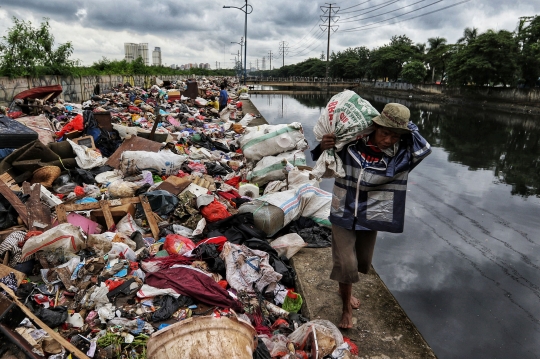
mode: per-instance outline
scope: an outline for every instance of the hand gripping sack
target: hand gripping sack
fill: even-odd
[[[380,113],[368,102],[352,91],[347,90],[332,97],[319,119],[314,128],[314,133],[317,141],[321,141],[325,134],[336,134],[336,149],[327,150],[322,153],[312,171],[312,175],[318,179],[323,178],[344,177],[345,175],[341,159],[336,155],[335,151],[340,151],[346,144],[359,138],[365,133],[361,132],[365,130],[372,124],[372,119]]]

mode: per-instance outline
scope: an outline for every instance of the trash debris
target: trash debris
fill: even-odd
[[[22,111],[11,111],[9,121],[27,121],[30,125],[51,128],[46,137],[42,132],[0,153],[0,237],[0,252],[6,265],[0,265],[1,299],[26,304],[13,326],[36,352],[55,359],[71,354],[79,358],[167,358],[164,347],[182,357],[196,347],[203,357],[271,358],[315,350],[304,336],[313,331],[322,340],[317,349],[326,356],[350,347],[325,324],[304,327],[307,320],[297,313],[302,305],[302,296],[294,291],[296,273],[287,260],[304,247],[322,247],[331,242],[327,219],[332,196],[318,188],[318,181],[310,179],[304,152],[307,147],[301,123],[250,127],[256,116],[242,111],[246,106],[237,100],[248,91],[229,78],[229,103],[220,114],[215,107],[223,78],[204,78],[181,81],[157,80],[146,89],[121,83],[109,92],[97,94],[82,104],[67,103],[55,96],[45,100],[38,118],[28,116]],[[200,330],[216,333],[206,345],[194,344]]]

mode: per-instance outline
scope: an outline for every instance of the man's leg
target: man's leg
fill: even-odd
[[[358,263],[356,255],[356,234],[354,230],[348,230],[338,226],[332,225],[332,249],[333,267],[330,279],[335,280],[339,282],[339,290],[342,300],[342,318],[339,324],[341,328],[352,328],[352,304],[359,305],[359,301],[356,298],[352,299],[352,284],[359,281],[358,268]]]

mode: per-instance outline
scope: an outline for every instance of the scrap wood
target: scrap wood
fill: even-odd
[[[51,228],[51,212],[49,207],[45,205],[41,202],[41,184],[37,183],[32,186],[27,182],[23,182],[23,192],[30,195],[30,197],[26,203],[26,205],[28,216],[28,226],[30,231],[37,230],[41,231],[45,231]]]
[[[57,332],[52,329],[43,322],[36,316],[32,312],[32,311],[23,304],[19,300],[13,291],[3,283],[0,283],[0,287],[10,296],[12,300],[29,318],[33,322],[46,332],[54,339],[58,341],[65,349],[73,354],[80,359],[90,359],[89,357],[69,342],[64,338]]]
[[[17,212],[24,223],[28,228],[28,218],[26,206],[22,202],[4,182],[0,180],[0,192],[6,199],[14,208]]]
[[[151,206],[146,196],[144,195],[140,195],[139,198],[147,219],[149,225],[153,236],[156,239],[160,238],[159,237],[159,228],[156,219],[153,214],[154,213],[151,208]]]

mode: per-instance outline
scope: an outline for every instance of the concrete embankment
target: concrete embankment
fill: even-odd
[[[395,358],[410,359],[427,358],[431,359],[436,358],[435,354],[373,268],[368,275],[361,275],[361,281],[353,286],[353,294],[362,301],[360,309],[354,311],[353,329],[341,330],[343,334],[351,339],[359,347],[359,357],[365,359],[384,359]],[[341,317],[341,300],[338,294],[338,283],[329,279],[332,263],[331,248],[304,248],[292,258],[292,264],[297,274],[296,288],[304,299],[302,314],[310,319],[325,319],[337,324]],[[261,114],[250,100],[242,100],[244,113]],[[267,124],[266,120],[262,116],[255,119],[249,126]]]

